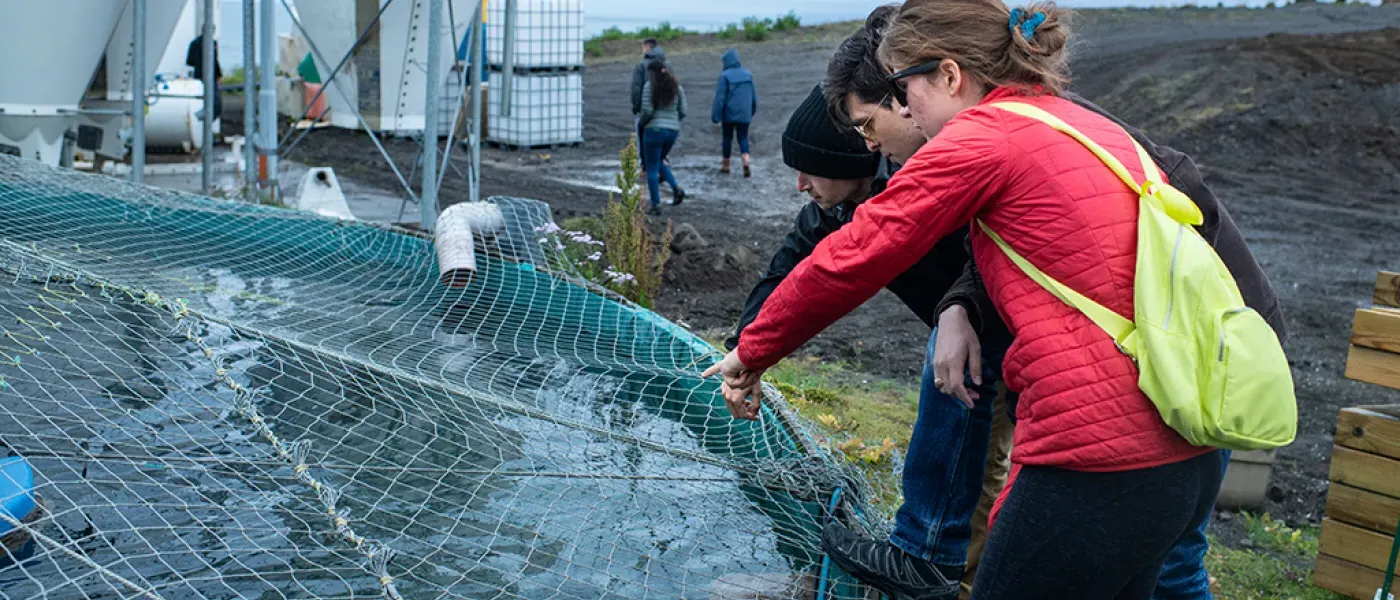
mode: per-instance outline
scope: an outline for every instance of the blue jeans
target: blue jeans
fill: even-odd
[[[645,134],[642,145],[642,157],[646,172],[648,189],[652,206],[659,206],[660,202],[659,181],[663,177],[673,190],[680,189],[669,166],[664,162],[679,137],[679,130],[647,128]]]
[[[749,135],[750,123],[732,123],[726,122],[722,124],[722,158],[729,159],[732,155],[732,149],[733,137],[737,136],[741,154],[750,154]]]
[[[1213,600],[1209,579],[1204,564],[1204,558],[1208,550],[1206,531],[1209,521],[1208,515],[1198,529],[1179,541],[1168,555],[1159,574],[1157,584],[1152,596],[1152,600]],[[1224,466],[1228,467],[1231,453],[1227,450],[1221,450]],[[1223,482],[1225,469],[1221,469]]]
[[[997,395],[995,384],[1001,377],[1001,364],[1007,348],[983,346],[983,384],[973,387],[969,377],[965,384],[980,395],[974,407],[969,409],[959,400],[935,388],[932,360],[937,332],[935,328],[927,345],[917,418],[911,437],[903,473],[904,502],[897,513],[891,543],[905,552],[940,565],[965,565],[971,530],[971,520],[982,492],[984,469],[991,428],[993,402]]]

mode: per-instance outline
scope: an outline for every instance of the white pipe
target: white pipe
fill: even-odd
[[[146,18],[147,11],[146,0],[133,0],[132,68],[130,89],[132,101],[131,114],[133,121],[131,162],[132,166],[131,181],[135,183],[142,183],[145,165],[146,151],[145,109],[146,97]]]

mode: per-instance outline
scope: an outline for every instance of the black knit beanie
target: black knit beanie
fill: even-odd
[[[811,175],[832,179],[858,179],[875,176],[878,168],[879,154],[868,150],[862,137],[852,127],[839,125],[831,117],[820,85],[817,85],[790,118],[782,137],[783,160],[789,167]]]

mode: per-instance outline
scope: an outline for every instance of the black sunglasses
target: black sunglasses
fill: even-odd
[[[901,106],[908,106],[907,89],[905,80],[910,77],[926,74],[937,70],[941,64],[942,59],[936,59],[888,74],[887,80],[892,89],[892,95]]]

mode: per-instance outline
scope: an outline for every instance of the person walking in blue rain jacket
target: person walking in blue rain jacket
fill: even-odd
[[[740,150],[744,177],[751,177],[750,149],[748,134],[750,124],[757,109],[757,96],[752,73],[741,65],[737,49],[730,49],[722,57],[723,69],[719,77],[712,107],[712,122],[722,124],[722,174],[730,173],[733,138],[737,136]]]

